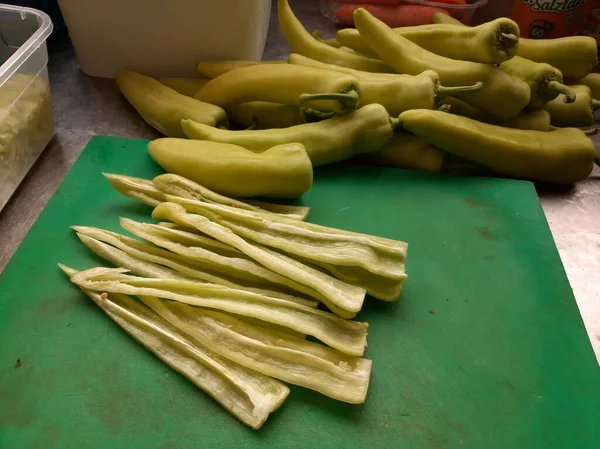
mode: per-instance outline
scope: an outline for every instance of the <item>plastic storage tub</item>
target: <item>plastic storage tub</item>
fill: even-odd
[[[52,23],[48,15],[38,10],[7,5],[0,5],[0,56],[1,60],[0,73],[0,210],[3,208],[33,164],[54,135],[54,122],[47,70],[48,56],[46,40],[52,31]]]
[[[125,68],[141,72],[151,76],[187,76],[195,74],[195,65],[199,60],[230,59],[261,60],[264,48],[270,19],[271,0],[58,0],[81,68],[88,76],[113,77],[120,70]]]
[[[445,12],[465,24],[471,24],[475,11],[487,4],[489,0],[474,0],[458,1],[454,0],[439,1],[417,0],[389,0],[378,3],[374,1],[367,3],[356,0],[320,0],[321,10],[324,16],[343,26],[353,26],[352,17],[352,12],[355,8],[362,7],[368,10],[374,15],[392,27],[413,26],[433,23],[432,17],[434,12]]]

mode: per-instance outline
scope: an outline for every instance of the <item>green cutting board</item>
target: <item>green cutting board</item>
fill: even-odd
[[[531,183],[498,179],[449,177],[389,169],[336,166],[317,171],[314,187],[301,202],[312,207],[311,222],[410,242],[407,263],[409,278],[399,302],[385,303],[369,298],[358,319],[370,322],[367,357],[373,360],[373,375],[365,405],[344,405],[310,390],[294,387],[287,402],[256,432],[244,426],[188,381],[168,368],[120,329],[68,281],[56,265],[59,261],[82,270],[102,263],[77,240],[69,225],[87,225],[119,230],[117,216],[148,220],[151,209],[115,193],[100,172],[114,172],[149,178],[161,172],[146,155],[146,141],[96,136],[88,145],[0,277],[0,448],[134,448],[463,448],[486,449],[554,448],[558,449],[597,448],[600,440],[600,373],[573,296],[534,189]]]

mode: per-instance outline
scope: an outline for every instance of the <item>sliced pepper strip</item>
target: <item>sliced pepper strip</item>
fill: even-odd
[[[298,227],[296,222],[276,217],[270,217],[222,205],[208,204],[167,195],[168,201],[175,202],[190,211],[218,221],[242,225],[235,228],[246,237],[300,256],[331,264],[360,267],[375,274],[401,279],[405,278],[404,262],[406,258],[407,243],[386,239],[385,243],[369,235],[344,231],[310,223],[301,223]],[[289,243],[293,238],[293,244]]]
[[[255,429],[259,429],[271,413],[279,408],[289,394],[289,388],[280,381],[250,370],[220,356],[209,349],[188,337],[149,308],[124,295],[101,293],[84,289],[84,293],[90,297],[103,311],[128,333],[171,368],[180,373],[212,397],[230,413],[245,424]],[[66,267],[60,266],[70,276],[76,275],[76,271]]]
[[[270,212],[290,218],[302,221],[306,220],[310,212],[310,207],[306,206],[300,206],[274,203],[258,200],[247,199],[245,203],[256,207],[262,210]]]
[[[252,211],[273,213],[286,216],[288,218],[300,220],[305,220],[311,208],[307,207],[288,205],[283,205],[258,201],[253,202],[236,200],[219,194],[184,177],[173,174],[163,174],[154,178],[152,182],[154,186],[158,191],[183,198],[210,203],[226,205]]]
[[[142,223],[126,218],[120,218],[120,223],[122,227],[130,232],[137,231],[138,228],[147,232],[164,237],[186,246],[196,246],[225,257],[233,258],[238,257],[243,258],[247,258],[243,253],[232,247],[208,236],[191,227],[183,227],[175,228],[176,224],[168,222],[162,222],[162,224]]]
[[[186,277],[179,274],[174,270],[150,262],[144,261],[121,250],[101,241],[79,232],[77,235],[81,242],[98,256],[118,267],[123,267],[139,276],[159,278],[186,280]]]
[[[280,204],[254,200],[241,201],[221,195],[181,176],[168,174],[158,176],[155,181],[129,176],[105,173],[103,174],[116,191],[126,196],[154,207],[166,200],[163,191],[176,196],[182,195],[183,198],[194,199],[219,204],[224,204],[246,209],[279,214],[296,220],[305,220],[310,212],[310,207]]]
[[[234,313],[229,315],[236,317],[240,320],[261,328],[267,329],[271,332],[280,336],[287,337],[291,336],[300,339],[306,339],[307,335],[279,325],[252,318],[240,316],[236,316]]]
[[[154,207],[165,201],[164,194],[153,185],[152,181],[140,178],[122,175],[103,173],[114,189],[125,196],[132,198]]]
[[[73,227],[81,241],[91,250],[99,256],[119,267],[123,267],[140,276],[173,279],[188,280],[213,283],[231,288],[248,291],[259,294],[290,301],[310,307],[318,307],[317,301],[299,297],[273,290],[236,283],[205,270],[204,266],[195,266],[176,254],[167,251],[119,234],[95,228],[81,227]]]
[[[407,243],[394,241],[383,244],[369,235],[346,232],[310,223],[301,223],[283,218],[271,217],[227,206],[204,203],[166,195],[168,201],[179,204],[189,211],[203,216],[227,227],[240,236],[274,248],[299,256],[316,263],[355,267],[356,271],[360,268],[372,274],[398,280],[406,279],[405,266]]]
[[[377,299],[385,301],[394,301],[398,299],[402,291],[404,282],[408,276],[406,275],[399,279],[394,279],[370,273],[358,267],[334,265],[319,262],[317,265],[327,270],[337,278],[353,285],[366,289],[367,293]]]
[[[174,203],[162,203],[153,210],[153,218],[169,220],[177,223],[196,227],[200,231],[236,248],[266,267],[320,294],[314,297],[322,302],[335,313],[345,318],[351,318],[361,309],[366,294],[366,290],[343,282],[325,273],[291,258],[285,255],[258,244],[249,242],[238,236],[228,228],[212,221],[200,215],[187,213],[183,207]],[[305,293],[310,294],[308,290],[298,290]]]
[[[367,392],[372,364],[370,360],[347,356],[319,344],[290,337],[283,338],[267,330],[256,327],[230,316],[220,313],[191,307],[184,304],[161,300],[155,297],[140,297],[143,302],[166,320],[201,343],[226,358],[263,374],[271,376],[287,382],[312,389],[338,400],[351,403],[364,403]]]
[[[168,237],[176,232],[182,232],[159,227],[155,225],[139,223],[128,219],[121,219],[121,226],[133,234],[161,247],[172,251],[192,263],[200,263],[207,269],[235,278],[236,282],[248,283],[262,288],[287,292],[298,291],[320,300],[322,296],[319,292],[304,285],[279,274],[247,257],[242,253],[238,256],[224,256],[205,248],[200,244],[196,243],[188,244],[180,239]]]
[[[154,296],[199,307],[218,310],[277,324],[314,337],[326,344],[346,354],[354,356],[362,356],[366,345],[368,323],[344,320],[331,313],[278,299],[245,291],[232,289],[218,285],[179,280],[144,278],[123,274],[127,270],[99,267],[77,273],[71,277],[72,282],[83,288],[102,292],[141,296]]]
[[[187,277],[169,268],[165,268],[157,264],[136,258],[119,249],[101,241],[83,234],[77,234],[81,241],[94,253],[118,267],[122,267],[139,276],[169,279],[189,280],[202,282],[213,277],[209,274],[203,273],[202,279],[192,277],[194,276]],[[248,322],[271,330],[280,334],[290,335],[300,338],[307,338],[305,334],[274,324],[251,318],[241,316],[240,319]],[[239,289],[248,291],[294,302],[297,298],[276,292],[239,286]],[[235,284],[224,280],[224,284],[216,284],[238,289]],[[316,307],[318,302],[312,302],[307,301],[307,307]],[[305,299],[298,298],[301,301]]]

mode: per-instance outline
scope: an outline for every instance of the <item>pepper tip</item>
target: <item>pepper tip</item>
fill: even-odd
[[[363,8],[356,8],[353,13],[354,18],[355,17],[358,17],[368,12]]]

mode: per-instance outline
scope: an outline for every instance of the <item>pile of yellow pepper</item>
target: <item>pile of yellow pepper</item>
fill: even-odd
[[[589,74],[597,62],[596,40],[582,36],[539,41],[520,38],[518,25],[504,17],[476,27],[466,27],[445,14],[436,15],[437,24],[392,29],[360,8],[354,14],[356,29],[339,30],[335,39],[322,40],[318,33],[310,34],[295,17],[287,0],[278,0],[279,25],[293,52],[286,61],[201,61],[196,69],[203,78],[151,78],[129,71],[120,72],[116,80],[122,92],[145,120],[171,139],[160,139],[149,144],[150,155],[167,171],[183,175],[221,193],[241,197],[260,195],[270,197],[297,198],[312,186],[312,167],[350,159],[362,163],[431,171],[450,171],[458,165],[504,176],[557,183],[574,183],[587,177],[599,159],[590,136],[596,129],[579,129],[595,124],[594,111],[600,107],[600,74]]]

